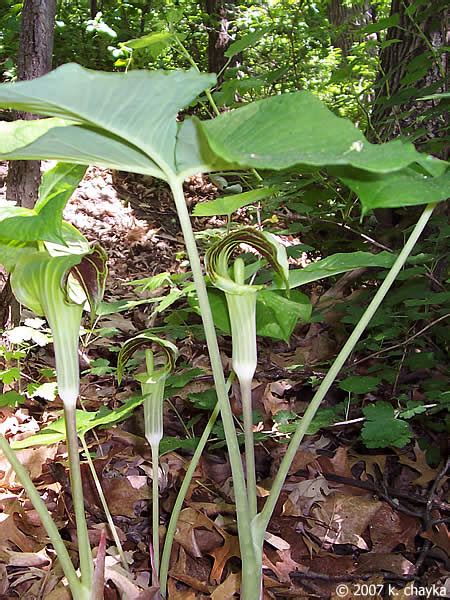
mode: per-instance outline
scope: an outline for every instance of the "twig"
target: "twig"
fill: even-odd
[[[449,469],[450,462],[450,458],[447,459],[433,483],[429,494],[427,500],[423,517],[424,524],[423,531],[428,531],[432,525],[431,513],[433,505],[433,500],[439,485]],[[418,558],[415,564],[415,568],[416,574],[420,570],[432,545],[429,539],[425,539]]]

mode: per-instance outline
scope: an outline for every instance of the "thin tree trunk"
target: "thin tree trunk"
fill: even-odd
[[[18,79],[27,80],[41,76],[51,70],[53,47],[53,35],[56,6],[55,0],[24,0],[22,11],[22,19],[18,58]],[[6,184],[7,188],[7,198],[14,201],[23,206],[32,208],[37,198],[38,189],[40,182],[40,161],[14,161],[10,163]],[[26,113],[16,115],[19,119],[32,119],[36,117]]]
[[[56,0],[24,0],[22,10],[22,18],[18,57],[18,77],[22,80],[29,80],[40,76],[51,70],[53,49],[53,36],[56,7]],[[8,200],[13,200],[24,207],[32,208],[36,202],[41,177],[40,168],[40,161],[10,161],[6,183]],[[9,279],[0,293],[0,328],[9,323],[17,324],[19,320],[19,307],[13,296]],[[20,119],[30,119],[37,118],[27,113],[17,113],[16,117]]]
[[[438,0],[431,5],[425,4],[425,10],[409,11],[414,0],[392,0],[391,15],[399,15],[399,24],[388,29],[385,41],[402,40],[385,46],[380,55],[380,70],[376,86],[377,94],[373,108],[371,118],[377,139],[372,136],[372,141],[386,141],[400,135],[407,135],[416,129],[415,121],[432,105],[416,99],[419,90],[429,88],[445,92],[448,72],[448,59],[444,53],[439,56],[439,49],[446,45],[449,31],[448,22],[449,11],[447,0]],[[423,143],[439,134],[442,129],[444,116],[433,119],[426,122],[426,129],[419,141]]]
[[[207,26],[208,30],[208,68],[209,72],[219,74],[224,67],[227,61],[224,53],[232,41],[229,33],[230,21],[230,16],[234,8],[234,2],[221,0],[206,0],[205,5],[208,18]]]
[[[327,9],[328,19],[334,30],[332,37],[332,42],[335,47],[340,48],[344,57],[347,57],[351,49],[354,38],[352,31],[364,26],[371,20],[372,9],[370,8],[368,0],[364,0],[362,4],[359,3],[353,6],[349,6],[341,0],[330,0]]]
[[[423,147],[445,159],[448,157],[448,149],[438,140],[445,132],[448,122],[448,116],[444,111],[426,114],[433,108],[433,101],[420,101],[421,90],[425,90],[429,93],[446,90],[446,83],[448,79],[448,59],[444,53],[440,54],[439,49],[448,44],[448,22],[449,10],[447,0],[440,0],[420,6],[415,10],[411,10],[414,0],[392,0],[390,16],[398,15],[398,25],[388,29],[386,36],[387,43],[380,54],[380,69],[378,79],[375,86],[376,94],[371,116],[371,129],[368,133],[368,138],[373,142],[384,142],[399,136],[411,137],[418,148]],[[387,239],[395,233],[393,229],[397,221],[396,214],[402,212],[392,209],[377,209],[375,213],[382,229],[382,235]],[[439,148],[437,152],[429,146],[431,141]]]
[[[96,16],[98,12],[98,5],[97,0],[90,0],[90,11],[91,19],[95,19]]]

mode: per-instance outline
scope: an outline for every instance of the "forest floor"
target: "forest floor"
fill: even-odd
[[[306,437],[297,453],[269,529],[264,550],[265,598],[414,598],[413,590],[432,590],[427,597],[445,597],[442,586],[450,593],[450,542],[447,525],[450,508],[444,464],[431,469],[418,445],[390,451],[367,451],[358,439],[360,424],[350,420]],[[109,268],[106,299],[137,301],[143,297],[129,282],[162,272],[179,273],[188,269],[175,209],[165,188],[149,179],[91,168],[66,210],[66,217],[91,240],[99,241],[109,253]],[[171,600],[225,599],[239,596],[239,554],[229,462],[224,448],[216,438],[201,460],[181,514],[172,554],[168,595]],[[120,566],[108,532],[107,583],[105,599],[150,599],[149,516],[151,457],[143,435],[141,408],[127,421],[88,433],[86,439],[129,564],[129,572]],[[262,417],[257,430],[266,434],[256,448],[259,502],[263,505],[285,448],[274,417],[281,410],[302,414],[312,394],[312,379],[323,376],[323,363],[334,355],[342,340],[332,303],[349,293],[342,284],[329,289],[313,288],[316,297],[326,295],[331,304],[327,323],[302,326],[287,343],[262,343],[260,364],[253,389],[253,404]],[[71,597],[61,583],[61,574],[43,527],[5,458],[0,455],[0,599],[36,599],[61,600]],[[96,325],[98,334],[86,337],[82,355],[82,405],[86,411],[96,411],[105,406],[115,410],[139,390],[131,378],[119,388],[113,376],[117,346],[129,336],[156,323],[149,304],[141,304],[132,310],[103,316]],[[18,450],[21,462],[26,465],[76,560],[74,526],[64,442]],[[190,380],[165,406],[165,432],[172,439],[199,435],[209,415],[191,399],[213,388],[204,344],[192,338],[178,341],[183,362],[204,371]],[[0,405],[0,431],[11,441],[21,441],[58,418],[62,405],[46,387],[50,403],[41,389],[18,407]],[[175,447],[161,456],[160,489],[162,509],[160,532],[161,540],[192,450]],[[106,521],[87,463],[83,461],[83,480],[90,539],[96,549]],[[34,345],[21,369],[23,382],[51,383],[47,369],[53,365],[51,347]],[[216,189],[207,179],[192,178],[185,188],[189,204],[216,197]],[[240,414],[239,392],[233,387],[231,402],[236,417]],[[222,337],[223,363],[229,366],[230,343]],[[329,405],[343,398],[335,390],[325,400]],[[302,370],[287,369],[291,364],[312,365]],[[2,391],[20,388],[15,380]],[[5,175],[5,167],[0,168],[0,188]],[[12,345],[11,337],[2,343]]]

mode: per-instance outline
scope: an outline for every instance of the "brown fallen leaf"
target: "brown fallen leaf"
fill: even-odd
[[[122,597],[128,600],[155,600],[154,592],[150,589],[144,589],[137,584],[133,575],[126,571],[118,564],[117,559],[111,556],[105,556],[105,581],[111,581],[117,588],[121,594]]]
[[[0,562],[0,595],[3,596],[7,593],[9,586],[8,574],[7,572],[6,565],[2,562]]]
[[[380,473],[384,472],[386,464],[386,455],[361,455],[352,450],[349,455],[349,461],[350,467],[352,467],[360,462],[364,462],[365,472],[366,476],[361,479],[367,479],[367,476],[371,476],[375,480],[379,479]]]
[[[308,522],[307,532],[320,540],[323,548],[328,549],[337,544],[350,544],[364,550],[368,550],[367,544],[362,535],[381,506],[381,502],[373,499],[360,496],[352,496],[336,494],[327,497],[325,501],[312,508],[310,515],[315,519]]]
[[[365,554],[361,554],[358,560],[358,565],[355,572],[359,574],[366,573],[378,573],[386,571],[393,573],[399,576],[412,575],[415,571],[415,565],[400,554],[388,553],[379,554],[372,552]]]
[[[201,512],[191,508],[186,508],[181,511],[178,521],[174,540],[188,552],[190,556],[199,558],[203,556],[197,537],[196,529],[202,529],[211,532],[215,530],[215,526],[212,520]]]
[[[435,479],[437,474],[438,470],[429,466],[426,459],[426,453],[422,451],[417,443],[413,449],[415,460],[410,459],[406,455],[402,454],[398,450],[399,460],[400,463],[418,472],[420,475],[412,481],[412,484],[419,486],[425,486]]]
[[[46,462],[54,459],[57,452],[57,444],[50,446],[44,446],[29,448],[16,452],[16,456],[21,463],[28,471],[32,480],[36,480],[42,475],[43,467]],[[18,487],[22,487],[8,460],[0,452],[0,472],[3,472],[3,476],[0,479],[0,486],[5,488]]]
[[[282,396],[287,388],[292,386],[286,382],[279,381],[281,382],[273,382],[267,385],[262,396],[262,404],[264,408],[265,414],[272,416],[282,410],[289,410],[290,408],[289,402],[285,400]]]
[[[263,569],[268,569],[273,572],[281,583],[291,583],[290,573],[297,571],[301,571],[302,569],[301,565],[291,558],[291,548],[277,551],[277,555],[280,560],[273,562],[264,554],[263,557]]]
[[[440,548],[445,551],[446,555],[450,557],[450,533],[445,523],[441,523],[424,532],[420,533],[420,536],[427,539]]]
[[[301,481],[294,484],[287,484],[285,487],[292,490],[289,495],[283,506],[283,510],[282,514],[285,516],[304,516],[308,515],[312,505],[317,502],[323,502],[325,499],[333,490],[329,488],[327,480],[323,476],[319,476],[314,479]]]
[[[241,578],[239,573],[231,573],[225,580],[225,581],[216,588],[212,594],[211,597],[212,600],[229,600],[233,598],[239,591]]]
[[[384,502],[369,524],[370,535],[372,543],[372,550],[379,553],[386,552],[390,552],[399,545],[403,544],[406,550],[412,552],[415,550],[415,538],[421,526],[420,521],[416,518],[404,514],[396,511],[389,505]]]
[[[12,543],[23,552],[33,552],[43,547],[39,547],[31,536],[24,534],[17,526],[14,519],[14,513],[8,514],[4,512],[0,514],[0,543],[2,548],[9,548]]]
[[[113,515],[117,515],[126,516],[131,518],[135,516],[134,506],[138,501],[150,499],[151,495],[146,476],[132,475],[130,476],[107,479],[109,478],[104,478],[102,482],[103,490],[110,510]]]
[[[224,568],[229,559],[235,557],[240,558],[239,538],[236,536],[230,535],[220,528],[218,528],[219,533],[221,534],[224,540],[223,545],[207,553],[214,558],[214,564],[210,576],[210,580],[217,583],[221,580]]]
[[[168,584],[168,597],[172,600],[196,600],[196,593],[192,590],[180,590],[177,588],[177,584],[175,580],[169,577]]]
[[[22,567],[35,567],[48,569],[52,563],[51,558],[46,554],[46,547],[37,552],[18,552],[0,548],[0,561],[9,566]]]
[[[208,584],[206,583],[210,569],[209,561],[206,559],[204,560],[194,559],[180,546],[176,563],[170,571],[169,575],[171,579],[181,583],[201,593],[209,594],[211,590]]]

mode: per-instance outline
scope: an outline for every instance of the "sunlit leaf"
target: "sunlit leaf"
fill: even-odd
[[[413,143],[397,140],[383,144],[371,144],[350,121],[336,116],[312,92],[303,91],[295,93],[279,95],[258,101],[224,114],[212,120],[201,122],[212,150],[229,161],[248,167],[272,169],[283,169],[299,165],[318,166],[349,165],[369,171],[385,173],[401,169],[425,157],[415,150]]]
[[[450,169],[442,175],[434,177],[420,173],[413,169],[409,168],[388,174],[380,175],[354,171],[354,175],[341,177],[342,181],[357,194],[362,204],[364,212],[376,208],[391,208],[432,203],[446,200],[450,195]]]
[[[396,255],[385,251],[375,254],[360,251],[352,253],[338,253],[308,265],[302,269],[294,269],[289,271],[289,285],[291,289],[305,284],[360,268],[369,267],[390,268],[395,261]]]
[[[223,196],[214,200],[197,204],[193,211],[193,216],[201,217],[223,215],[230,215],[237,210],[243,207],[260,201],[272,195],[276,189],[273,188],[260,188],[239,194]]]
[[[74,64],[66,64],[42,77],[29,81],[0,85],[0,105],[43,115],[70,119],[82,124],[76,144],[78,158],[68,157],[68,161],[92,164],[92,152],[102,154],[108,159],[111,145],[116,153],[121,152],[126,156],[125,147],[131,148],[140,158],[138,168],[142,169],[143,163],[148,162],[148,172],[155,171],[154,164],[165,177],[175,172],[175,149],[178,126],[176,119],[177,113],[206,88],[211,86],[215,80],[214,75],[201,74],[196,71],[131,71],[127,73],[109,73],[89,70]],[[59,158],[59,139],[50,144],[47,137],[47,155],[52,151],[54,157]],[[86,143],[86,131],[99,135],[97,140],[98,148]],[[132,160],[128,159],[126,168],[132,169]],[[70,146],[73,142],[70,136],[65,143]]]

